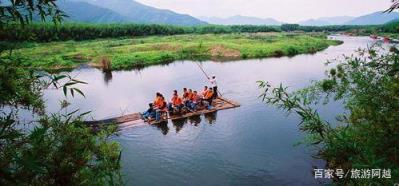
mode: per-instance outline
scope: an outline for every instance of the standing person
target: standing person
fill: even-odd
[[[214,99],[218,97],[218,89],[217,85],[216,76],[214,75],[210,78],[209,79],[209,80],[211,84],[211,85],[213,88],[213,97]]]

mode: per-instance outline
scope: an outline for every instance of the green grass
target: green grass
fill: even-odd
[[[87,63],[93,66],[101,66],[100,62],[104,57],[111,61],[113,69],[123,69],[168,63],[177,60],[203,60],[207,59],[222,60],[234,60],[252,58],[262,58],[274,56],[291,56],[304,53],[313,53],[339,43],[340,42],[328,40],[324,35],[316,34],[263,33],[257,34],[213,34],[199,35],[195,34],[189,35],[160,36],[140,37],[134,38],[102,39],[86,41],[75,41],[40,43],[18,43],[19,48],[14,50],[14,56],[19,56],[21,66],[26,67],[49,69],[72,68],[83,63]]]

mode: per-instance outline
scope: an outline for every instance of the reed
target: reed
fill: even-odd
[[[112,71],[112,65],[110,59],[107,57],[102,57],[100,60],[101,67],[104,72],[108,72]]]

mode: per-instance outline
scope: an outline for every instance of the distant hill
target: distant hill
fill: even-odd
[[[319,20],[327,22],[331,25],[341,25],[352,20],[356,18],[357,17],[347,16],[336,16],[334,17],[323,17],[319,18]]]
[[[316,19],[311,19],[304,21],[298,23],[298,24],[306,26],[318,26],[335,25],[340,25],[344,24],[349,21],[353,20],[356,17],[344,16],[338,16],[334,17],[323,17]]]
[[[92,23],[119,23],[128,22],[127,18],[111,10],[104,8],[99,7],[85,2],[71,2],[61,1],[57,3],[57,4],[61,10],[63,10],[69,17],[65,18],[65,21],[77,22]]]
[[[386,13],[380,12],[377,12],[370,14],[359,17],[345,23],[347,25],[379,25],[387,23],[399,18],[399,14],[398,12]]]
[[[393,23],[398,24],[399,22],[399,18],[398,18],[396,19],[395,19],[387,23],[388,24],[395,24]]]
[[[317,19],[311,19],[297,23],[304,26],[321,26],[330,25],[331,23]]]
[[[211,24],[226,25],[281,25],[281,22],[271,18],[261,18],[245,16],[235,15],[237,16],[228,17],[228,18],[208,17],[201,17],[200,19],[207,22]]]
[[[152,24],[160,24],[181,25],[190,26],[208,24],[189,15],[179,14],[169,10],[157,9],[137,2],[132,0],[70,0],[68,1],[81,2],[85,2],[95,6],[108,9],[112,11],[116,14],[118,14],[124,17],[125,22],[137,23]],[[77,16],[83,16],[87,11],[82,11]]]

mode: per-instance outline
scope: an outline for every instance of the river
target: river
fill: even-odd
[[[261,92],[255,81],[264,80],[276,85],[282,83],[292,90],[310,85],[311,81],[324,78],[327,67],[325,62],[345,54],[349,55],[360,47],[364,48],[373,42],[367,37],[355,37],[333,36],[337,39],[345,41],[341,46],[332,46],[323,51],[313,54],[288,57],[246,60],[230,62],[218,62],[206,61],[200,63],[206,72],[217,76],[220,91],[225,97],[241,103],[241,107],[183,121],[170,122],[166,125],[154,126],[142,125],[126,128],[113,138],[122,144],[123,149],[122,158],[122,171],[127,185],[316,185],[321,182],[312,176],[314,166],[323,168],[326,162],[312,158],[316,150],[304,145],[293,146],[305,136],[298,128],[299,118],[294,115],[287,116],[287,114],[273,107],[265,105],[258,97]],[[148,103],[154,99],[155,92],[161,92],[169,99],[174,88],[181,91],[184,87],[200,90],[208,82],[194,61],[178,61],[167,65],[152,66],[140,70],[118,71],[106,74],[99,70],[91,68],[79,68],[69,73],[73,76],[90,84],[80,86],[81,90],[86,94],[86,98],[77,97],[69,100],[72,104],[70,110],[80,108],[82,112],[91,110],[92,119],[101,119],[122,114],[144,111]],[[48,111],[55,112],[60,109],[59,100],[63,98],[62,91],[56,90],[47,90],[44,94]],[[334,114],[342,111],[340,104],[330,104],[319,111],[326,117],[332,119]]]

